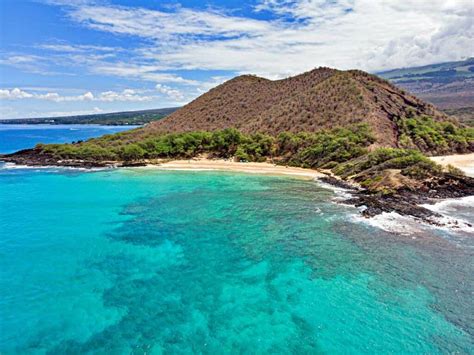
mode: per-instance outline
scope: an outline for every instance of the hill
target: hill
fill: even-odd
[[[437,110],[431,105],[379,78],[361,71],[342,71],[326,68],[319,68],[306,73],[281,80],[273,81],[249,75],[239,76],[211,90],[169,116],[164,120],[150,124],[144,129],[150,132],[177,132],[203,130],[209,131],[233,127],[245,133],[260,132],[274,135],[283,132],[314,132],[325,129],[361,123],[367,123],[373,130],[379,144],[394,147],[398,146],[399,129],[396,121],[408,117],[427,115],[438,121],[447,119],[446,115]]]
[[[411,92],[442,109],[456,109],[468,107],[474,108],[474,58],[470,58],[463,61],[449,62],[425,66],[397,69],[378,73],[376,74]]]
[[[143,125],[150,122],[159,120],[176,111],[179,107],[174,107],[172,108],[167,108],[133,111],[85,115],[73,116],[51,117],[20,119],[10,119],[0,120],[0,124],[89,124],[112,125]]]
[[[289,134],[290,145],[283,137],[280,143],[287,146],[289,155],[297,151],[296,146],[305,147],[317,144],[327,156],[308,165],[315,167],[345,159],[368,149],[373,150],[379,147],[414,149],[430,155],[438,155],[472,151],[474,147],[472,130],[462,128],[456,120],[439,111],[433,106],[398,88],[387,81],[358,70],[343,71],[327,68],[319,68],[293,77],[274,81],[249,75],[239,76],[218,86],[161,120],[149,123],[143,127],[119,134],[98,138],[79,144],[48,146],[40,149],[42,156],[35,156],[37,150],[26,155],[24,159],[41,162],[45,157],[50,164],[59,158],[86,160],[95,165],[97,160],[120,161],[138,160],[142,158],[153,158],[183,156],[188,157],[210,150],[223,156],[235,156],[240,143],[245,142],[239,154],[243,160],[258,159],[273,154],[267,146],[274,144],[277,136]],[[265,147],[261,147],[262,142],[273,142]],[[124,152],[130,148],[136,152],[132,154]],[[307,164],[306,159],[297,159],[302,164]],[[331,159],[340,154],[342,159]],[[267,153],[255,152],[260,149]],[[342,134],[339,129],[346,129]]]

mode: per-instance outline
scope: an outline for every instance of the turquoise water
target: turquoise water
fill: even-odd
[[[422,235],[402,236],[383,231],[357,221],[353,208],[331,203],[334,193],[311,182],[278,177],[210,172],[171,172],[130,169],[83,172],[70,170],[0,168],[0,353],[102,354],[287,353],[426,353],[473,353],[473,239],[453,237],[435,230]]]
[[[138,126],[113,126],[91,125],[56,125],[38,124],[38,125],[0,124],[0,153],[11,153],[23,149],[32,148],[39,143],[69,143],[73,141],[82,140],[99,136],[128,130]]]

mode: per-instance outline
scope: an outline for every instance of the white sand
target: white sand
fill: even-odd
[[[162,163],[158,165],[150,164],[149,168],[164,170],[182,170],[205,171],[228,171],[260,174],[281,175],[289,175],[309,179],[325,176],[325,175],[315,170],[295,167],[287,167],[279,165],[275,165],[270,163],[244,163],[221,159],[212,159],[198,158],[200,159],[182,160],[175,160]],[[469,176],[474,176],[474,153],[469,154],[432,157],[430,159],[440,164],[445,166],[449,164],[454,166],[464,171]]]
[[[276,165],[269,163],[243,163],[220,159],[213,160],[207,159],[195,159],[191,160],[176,160],[163,163],[159,165],[148,165],[149,168],[164,170],[180,170],[203,171],[226,171],[252,173],[258,174],[281,175],[288,175],[308,179],[313,179],[317,177],[325,176],[325,175],[315,170],[293,167],[288,167]]]
[[[469,176],[474,177],[474,153],[470,153],[472,154],[455,155],[443,156],[431,157],[432,160],[439,164],[445,166],[449,164],[460,169],[465,172],[465,174]]]

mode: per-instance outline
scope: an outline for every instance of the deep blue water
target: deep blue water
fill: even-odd
[[[0,167],[0,353],[101,354],[287,353],[414,354],[472,353],[474,328],[473,237],[428,228],[406,235],[384,231],[360,220],[354,208],[334,203],[335,193],[316,182],[277,177],[215,172],[176,172],[137,168],[88,172],[61,168],[16,168],[8,164]]]
[[[73,141],[82,140],[103,135],[131,129],[137,126],[112,126],[90,125],[10,125],[0,124],[0,153],[9,153],[28,148],[32,148],[39,143],[69,143]]]

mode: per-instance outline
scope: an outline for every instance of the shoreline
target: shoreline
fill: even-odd
[[[376,197],[368,195],[356,184],[341,180],[335,177],[313,169],[277,165],[270,163],[251,163],[235,162],[231,160],[217,159],[196,158],[189,160],[174,160],[137,167],[130,167],[134,169],[149,169],[155,171],[187,171],[192,172],[213,171],[282,176],[299,179],[317,181],[333,191],[344,191],[345,196],[333,202],[340,204],[347,204],[356,208],[361,222],[368,223],[379,228],[406,236],[416,226],[420,231],[427,227],[456,231],[462,231],[467,234],[474,233],[474,226],[463,219],[447,216],[435,206],[441,204],[449,204],[461,201],[467,197],[454,197],[434,199],[418,199],[413,196],[399,196],[394,199],[387,196],[383,197]]]
[[[109,162],[92,163],[83,161],[37,162],[32,163],[27,161],[12,161],[8,159],[0,159],[0,162],[20,167],[39,168],[65,168],[85,170],[102,169],[120,169],[125,168],[146,170],[177,171],[209,171],[232,172],[267,175],[284,176],[307,180],[314,180],[320,178],[327,178],[330,174],[324,173],[313,169],[296,167],[279,165],[267,162],[237,162],[226,159],[214,159],[202,158],[157,161],[142,162],[134,164],[128,164]]]
[[[421,222],[438,226],[448,226],[452,223],[443,221],[439,212],[425,208],[426,204],[432,204],[447,199],[474,196],[474,179],[470,177],[463,177],[447,174],[442,178],[431,181],[427,180],[425,185],[417,189],[407,187],[402,188],[391,194],[375,193],[363,188],[349,179],[344,180],[332,175],[329,171],[320,171],[307,168],[293,167],[265,162],[238,162],[228,159],[210,159],[204,156],[191,159],[167,160],[162,159],[131,162],[68,160],[58,160],[53,157],[38,155],[32,148],[9,155],[0,156],[0,161],[29,166],[57,166],[86,169],[99,168],[134,168],[158,171],[218,171],[280,176],[309,180],[318,180],[338,188],[346,189],[349,195],[341,202],[357,207],[363,217],[369,218],[386,213],[395,213],[405,216],[410,216]],[[453,160],[446,156],[438,158],[444,159],[445,164],[451,164]],[[466,162],[471,163],[472,153],[464,156]]]
[[[255,162],[243,163],[245,162],[235,162],[230,160],[220,159],[193,159],[189,160],[174,160],[165,162],[158,164],[148,164],[141,168],[172,171],[213,171],[236,172],[240,172],[254,174],[289,176],[302,179],[311,180],[318,178],[328,176],[318,171],[311,169],[285,166],[264,162],[259,163]]]

